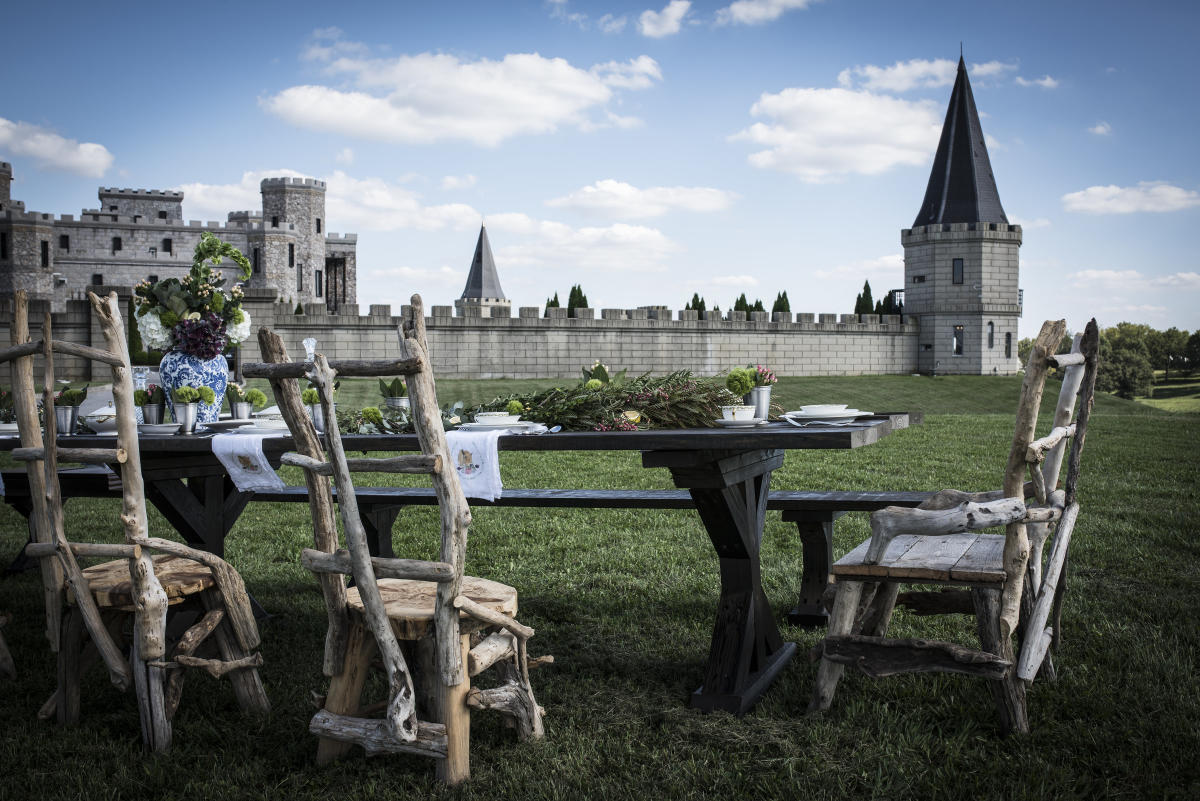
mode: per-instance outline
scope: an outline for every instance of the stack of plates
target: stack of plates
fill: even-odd
[[[849,408],[844,404],[821,404],[815,405],[802,406],[800,410],[788,412],[781,416],[796,424],[822,422],[844,422],[853,420],[858,417],[869,416],[872,412]]]
[[[730,419],[718,419],[714,421],[719,426],[729,428],[743,428],[752,427],[764,424],[768,421],[763,418],[751,418],[738,420]]]
[[[180,423],[163,423],[161,424],[139,424],[138,427],[139,434],[146,434],[169,435],[175,434],[180,428]]]

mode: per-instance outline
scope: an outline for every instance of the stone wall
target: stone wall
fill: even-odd
[[[861,323],[855,315],[780,314],[768,322],[762,314],[756,320],[702,319],[694,312],[678,312],[679,320],[667,310],[656,309],[657,319],[648,318],[648,310],[607,310],[604,318],[542,317],[537,307],[522,307],[516,317],[453,317],[450,306],[431,306],[427,329],[435,374],[443,378],[552,378],[577,376],[582,366],[598,359],[617,371],[664,373],[685,368],[703,376],[721,374],[735,366],[764,362],[783,376],[910,373],[915,371],[918,327],[893,315]],[[296,315],[292,304],[276,302],[274,292],[251,289],[245,302],[255,331],[266,324],[282,337],[290,354],[303,354],[301,340],[310,335],[318,340],[318,350],[331,358],[384,358],[398,355],[397,330],[400,320],[387,305],[374,305],[361,317],[357,305],[344,306],[342,314],[328,315],[322,303],[305,304],[305,314]],[[64,314],[55,315],[56,337],[91,344],[94,335],[86,301],[70,301]],[[63,366],[61,377],[82,380],[90,378],[74,360]],[[246,360],[258,360],[257,342],[252,339],[246,345]],[[0,338],[7,342],[7,309],[0,316]]]

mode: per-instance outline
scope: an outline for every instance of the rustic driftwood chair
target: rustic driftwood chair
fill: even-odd
[[[318,762],[325,763],[345,753],[356,743],[369,754],[405,752],[437,758],[439,778],[452,785],[469,778],[470,709],[494,709],[506,715],[522,739],[542,737],[542,715],[529,684],[526,642],[535,632],[517,621],[517,592],[511,586],[463,575],[470,512],[447,447],[426,345],[422,299],[414,294],[400,331],[400,359],[388,361],[329,361],[319,353],[310,364],[290,363],[280,338],[265,328],[258,335],[265,363],[243,366],[244,376],[268,377],[299,452],[284,455],[283,461],[306,470],[316,549],[305,549],[301,561],[319,577],[327,604],[328,620],[324,670],[332,680],[323,707],[310,722],[310,731],[319,736]],[[350,472],[429,473],[439,502],[441,530],[440,562],[370,557]],[[333,381],[336,376],[406,376],[413,418],[422,453],[388,458],[346,458],[332,403]],[[319,391],[329,460],[301,403],[295,378],[306,377]],[[377,654],[382,660],[388,687],[386,703],[364,707],[361,698],[370,663]],[[495,665],[500,673],[499,686],[482,690],[471,687],[470,678]],[[347,548],[339,551],[329,476],[336,488]],[[344,575],[353,575],[354,587],[346,589]]]
[[[145,746],[159,752],[170,747],[172,720],[182,693],[184,668],[198,667],[217,677],[229,675],[242,710],[263,715],[270,709],[257,669],[261,662],[258,631],[241,577],[220,558],[171,541],[148,537],[146,509],[137,437],[129,353],[116,294],[89,297],[106,341],[106,350],[53,339],[49,311],[44,316],[41,342],[30,341],[27,294],[16,292],[11,347],[0,352],[0,361],[13,361],[14,402],[21,442],[13,458],[29,463],[32,540],[25,553],[41,560],[48,638],[57,656],[57,689],[41,710],[40,717],[56,716],[61,723],[76,723],[80,714],[80,675],[98,657],[107,667],[112,683],[123,690],[135,687]],[[118,428],[113,449],[57,448],[53,389],[55,353],[81,357],[110,365]],[[58,460],[120,466],[124,542],[119,544],[75,543],[66,539],[58,474]],[[166,627],[168,608],[186,604],[198,612],[199,621],[185,631],[168,655]],[[41,354],[44,366],[44,440],[39,424],[33,373],[34,354]],[[83,569],[77,560],[83,556],[115,559]],[[123,651],[126,624],[132,621],[128,658]],[[214,657],[196,655],[201,647],[217,651]]]
[[[1067,551],[1079,511],[1076,492],[1097,367],[1098,332],[1093,319],[1068,355],[1052,356],[1064,334],[1065,322],[1045,322],[1028,359],[1013,441],[1001,492],[971,494],[945,489],[915,509],[889,507],[871,514],[872,537],[833,565],[836,593],[827,636],[818,647],[822,658],[809,712],[828,710],[845,665],[856,666],[873,678],[908,672],[956,672],[988,679],[1006,732],[1028,732],[1025,687],[1039,674],[1054,678],[1048,649],[1057,642]],[[920,614],[974,612],[981,650],[946,642],[885,637],[888,623],[898,600]],[[1033,439],[1045,382],[1050,366],[1066,368],[1051,431],[1041,439]],[[969,589],[898,594],[900,583],[955,585]],[[1056,489],[1068,440],[1071,444],[1064,490]],[[1055,538],[1044,570],[1043,547],[1053,525]],[[985,528],[1006,525],[1005,535],[978,533]],[[1020,654],[1013,654],[1012,634],[1020,634]],[[1077,421],[1071,422],[1078,395],[1080,401]]]

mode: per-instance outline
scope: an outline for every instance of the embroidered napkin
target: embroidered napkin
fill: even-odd
[[[458,430],[446,432],[452,463],[456,470],[465,495],[470,498],[492,501],[501,496],[502,486],[499,468],[498,439],[506,431],[467,431]]]
[[[217,434],[212,439],[212,451],[227,470],[236,487],[241,491],[264,491],[281,490],[286,486],[272,468],[263,452],[262,443],[266,435],[240,434]]]

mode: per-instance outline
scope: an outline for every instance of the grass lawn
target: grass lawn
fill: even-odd
[[[1200,696],[1196,677],[1200,655],[1200,415],[1171,413],[1102,395],[1090,428],[1081,487],[1082,513],[1073,544],[1057,684],[1036,683],[1029,692],[1031,736],[1001,739],[986,684],[965,677],[920,675],[878,680],[848,673],[828,717],[804,716],[815,668],[803,656],[822,633],[780,625],[801,652],[750,715],[740,719],[688,710],[686,697],[701,682],[718,590],[717,561],[699,520],[690,512],[476,509],[468,557],[468,571],[515,585],[521,593],[521,620],[537,630],[530,653],[553,653],[557,664],[534,673],[534,688],[547,712],[545,741],[518,745],[496,716],[478,714],[473,728],[472,783],[451,791],[436,784],[432,761],[414,757],[351,758],[327,769],[314,767],[310,693],[325,691],[320,669],[325,610],[315,580],[298,563],[299,550],[311,541],[306,508],[252,503],[229,537],[227,555],[272,617],[263,623],[264,679],[275,710],[266,722],[243,721],[227,685],[189,674],[169,756],[141,755],[135,704],[95,670],[84,687],[84,723],[70,730],[35,719],[54,682],[54,662],[42,636],[39,578],[35,571],[0,580],[0,608],[15,614],[5,633],[21,673],[0,704],[0,798],[366,798],[811,798],[1194,798],[1200,796]],[[926,423],[851,452],[792,452],[772,483],[780,489],[990,489],[997,486],[1007,452],[1019,383],[1009,378],[879,376],[780,380],[775,399],[785,407],[832,400],[874,410],[921,409]],[[644,470],[634,453],[513,454],[505,452],[502,473],[507,486],[670,487],[666,470]],[[794,529],[770,515],[762,552],[764,589],[779,615],[791,607],[799,585],[801,548]],[[116,501],[77,499],[66,505],[67,524],[75,536],[117,537]],[[407,510],[396,523],[396,553],[428,558],[436,552],[434,510]],[[975,639],[967,619],[921,620],[901,612],[890,630],[894,636]],[[555,381],[444,382],[440,399],[478,402],[515,388],[545,387]],[[24,519],[6,505],[0,512],[0,560],[14,558],[25,537]],[[865,514],[840,519],[834,549],[839,556],[869,534]],[[340,402],[353,406],[375,398],[371,387],[345,382]],[[167,525],[154,514],[150,527],[161,534]]]
[[[1200,413],[1200,374],[1178,375],[1166,381],[1164,372],[1156,371],[1155,382],[1149,396],[1139,400],[1143,403],[1165,411],[1177,412]]]

